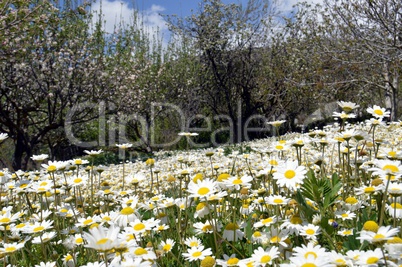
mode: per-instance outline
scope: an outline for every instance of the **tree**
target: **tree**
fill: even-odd
[[[193,41],[201,68],[197,78],[199,86],[197,95],[202,96],[200,100],[202,105],[207,105],[212,114],[228,117],[232,124],[233,135],[231,141],[238,142],[246,140],[247,134],[244,130],[251,117],[260,113],[263,108],[270,104],[260,94],[258,81],[261,65],[261,48],[265,45],[267,29],[273,26],[270,20],[275,13],[273,6],[269,1],[249,1],[246,6],[233,4],[226,5],[218,0],[205,0],[201,2],[199,12],[184,20],[173,17],[169,18],[170,28],[173,32],[185,39],[189,38]]]
[[[338,56],[346,54],[352,54],[361,61],[359,63],[362,75],[355,78],[353,82],[362,84],[367,88],[380,89],[382,93],[383,104],[391,111],[391,120],[397,119],[397,94],[400,89],[400,78],[402,51],[402,5],[401,1],[393,0],[355,0],[351,1],[326,1],[326,10],[327,14],[323,13],[325,20],[337,25],[328,34],[336,34],[339,41],[342,38],[345,41],[337,43],[342,45],[342,54],[338,51],[334,51],[327,46],[328,51],[332,51],[333,58],[337,58],[350,65],[353,63]],[[334,39],[334,35],[330,36]]]
[[[66,121],[68,112],[82,102],[90,100],[96,101],[107,98],[109,94],[113,94],[112,90],[105,90],[106,84],[103,69],[103,49],[95,39],[96,35],[90,35],[88,20],[89,16],[85,10],[86,6],[79,6],[73,9],[69,5],[59,9],[48,1],[29,1],[11,0],[5,2],[2,10],[6,10],[6,16],[2,16],[0,25],[10,25],[0,36],[0,40],[3,45],[1,49],[0,74],[0,131],[5,132],[14,140],[15,148],[12,165],[15,170],[27,168],[29,159],[38,148],[38,144],[43,144],[53,131],[62,127],[67,123],[74,124],[90,120],[98,115],[91,107],[84,109],[77,113]]]

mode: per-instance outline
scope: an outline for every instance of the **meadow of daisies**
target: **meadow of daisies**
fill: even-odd
[[[348,120],[355,117],[354,110],[358,106],[354,103],[339,101],[342,112],[333,112],[338,122],[304,134],[294,133],[236,145],[206,150],[196,150],[159,152],[147,160],[108,166],[94,166],[93,162],[102,150],[86,151],[87,157],[65,161],[49,161],[46,154],[31,157],[40,168],[33,172],[0,170],[0,266],[200,266],[204,267],[221,266],[402,266],[402,237],[400,229],[402,221],[402,122],[385,122],[390,113],[376,105],[366,110],[373,118],[361,123],[349,123]],[[132,144],[118,144],[121,150],[129,149]],[[280,127],[283,120],[270,123],[275,127]],[[0,134],[0,140],[6,139],[8,135]]]

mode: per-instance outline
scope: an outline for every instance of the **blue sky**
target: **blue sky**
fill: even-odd
[[[133,18],[134,11],[135,9],[140,11],[142,15],[144,25],[151,32],[158,30],[163,33],[164,36],[168,36],[169,34],[164,18],[160,15],[172,15],[174,14],[183,17],[191,15],[192,11],[196,12],[201,1],[202,0],[97,0],[92,6],[92,8],[95,12],[99,12],[101,4],[102,6],[103,19],[106,20],[105,30],[108,32],[112,32],[114,28],[114,25],[121,21],[121,20],[128,21]],[[278,0],[279,8],[284,11],[290,11],[293,5],[302,0]],[[224,3],[241,3],[246,4],[249,0],[223,0]],[[324,0],[307,0],[307,2],[314,3],[322,3]]]

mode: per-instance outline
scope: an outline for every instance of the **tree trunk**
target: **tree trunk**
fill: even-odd
[[[22,162],[23,156],[25,149],[24,138],[22,134],[18,133],[17,136],[15,145],[15,149],[13,157],[12,166],[15,172],[16,171],[22,169]]]

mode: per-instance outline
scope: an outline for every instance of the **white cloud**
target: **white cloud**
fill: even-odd
[[[301,2],[306,2],[313,5],[318,4],[323,4],[324,2],[324,0],[280,0],[276,3],[278,4],[278,9],[284,12],[289,12],[293,10],[293,6]]]
[[[94,15],[93,19],[93,23],[99,20],[99,15],[102,11],[102,17],[103,29],[108,33],[112,33],[118,27],[120,23],[123,25],[132,24],[135,17],[136,17],[138,25],[142,25],[147,32],[151,34],[156,33],[157,29],[161,32],[167,31],[167,27],[164,18],[158,14],[165,9],[161,6],[157,5],[153,5],[148,9],[141,12],[136,13],[137,11],[133,8],[129,6],[127,2],[115,0],[111,1],[109,0],[98,0],[92,4],[92,11]]]

